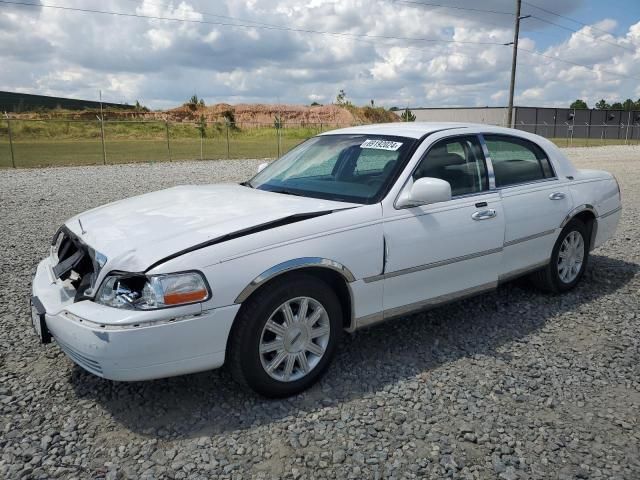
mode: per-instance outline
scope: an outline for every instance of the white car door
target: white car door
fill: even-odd
[[[540,147],[526,139],[505,135],[488,135],[483,136],[495,175],[496,187],[501,193],[506,225],[504,243],[503,262],[500,274],[503,279],[527,270],[546,264],[549,260],[561,224],[573,204],[567,179],[558,179],[547,156]]]
[[[384,213],[384,232],[386,255],[383,273],[367,281],[384,281],[383,296],[384,317],[388,318],[435,303],[496,287],[504,234],[504,216],[499,192],[491,189],[493,181],[489,173],[479,138],[475,135],[457,135],[439,140],[428,150],[412,173],[410,181],[423,177],[434,177],[448,181],[452,188],[452,197],[450,201],[409,208],[388,208]]]

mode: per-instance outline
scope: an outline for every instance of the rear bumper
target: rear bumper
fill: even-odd
[[[65,290],[61,281],[53,281],[50,271],[50,259],[45,259],[39,264],[33,282],[33,293],[41,302],[45,310],[45,323],[55,341],[71,360],[86,370],[96,375],[113,380],[131,381],[161,378],[217,368],[224,363],[227,340],[232,324],[240,305],[233,305],[202,312],[200,304],[148,312],[141,312],[111,308],[87,300],[74,303]]]

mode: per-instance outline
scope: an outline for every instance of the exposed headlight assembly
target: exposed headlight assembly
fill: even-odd
[[[197,272],[180,272],[182,273],[156,275],[128,274],[111,274],[103,282],[95,298],[96,302],[110,307],[140,310],[151,310],[195,303],[210,299],[210,290],[205,279],[201,273]]]

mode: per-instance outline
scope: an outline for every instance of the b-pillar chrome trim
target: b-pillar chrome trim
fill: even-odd
[[[235,300],[236,304],[241,303],[247,299],[250,295],[262,285],[275,277],[287,272],[304,268],[315,267],[326,268],[338,272],[346,281],[350,283],[355,281],[355,277],[351,271],[343,265],[333,260],[317,257],[302,257],[283,262],[268,269],[253,279],[249,285],[245,287]]]
[[[489,190],[495,190],[496,186],[495,175],[492,162],[489,151],[484,138],[484,134],[479,134],[477,135],[481,145],[485,159],[486,166],[489,183]]]

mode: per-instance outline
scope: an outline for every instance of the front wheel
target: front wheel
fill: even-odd
[[[588,229],[579,219],[574,219],[563,228],[553,248],[550,263],[543,269],[533,274],[531,278],[536,286],[543,290],[558,293],[568,291],[576,286],[585,272],[589,255],[589,242],[590,238]]]
[[[228,360],[232,375],[236,381],[265,396],[272,397],[283,397],[298,393],[312,385],[324,373],[333,356],[342,332],[342,310],[337,296],[327,284],[313,276],[302,274],[291,274],[266,286],[243,305],[231,334]]]

